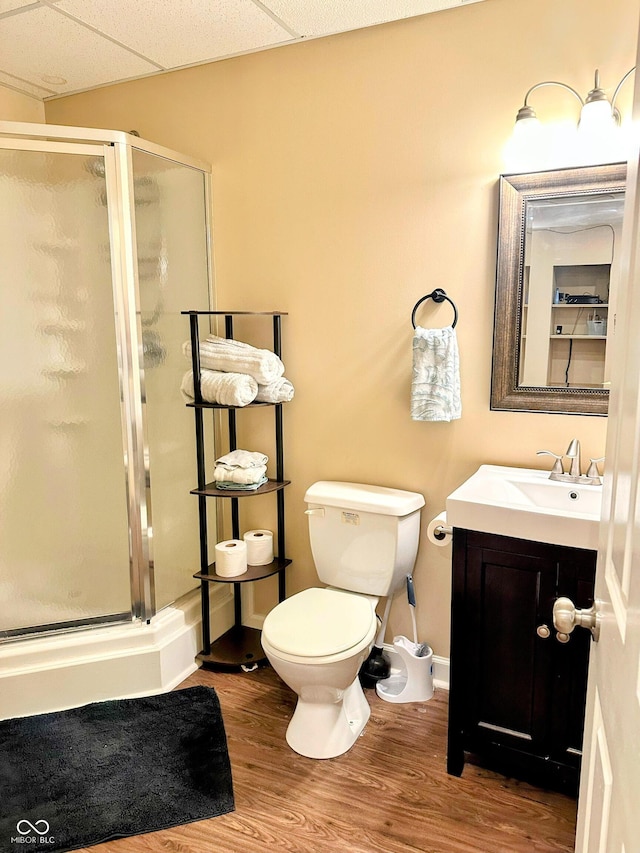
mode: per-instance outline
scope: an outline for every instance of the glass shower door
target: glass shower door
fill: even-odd
[[[114,310],[105,167],[108,146],[24,141],[0,141],[0,485],[0,638],[43,630],[131,618],[130,556],[118,348]]]
[[[192,411],[186,407],[179,391],[182,378],[190,366],[182,351],[182,344],[188,339],[189,327],[181,311],[194,306],[206,311],[210,306],[210,297],[207,234],[207,175],[200,170],[148,152],[134,149],[132,153],[133,202],[140,334],[143,343],[145,456],[148,461],[148,490],[147,509],[153,532],[150,556],[153,572],[156,610],[164,607],[199,585],[192,575],[199,568],[198,504],[190,492],[194,485],[196,451]],[[215,501],[208,506],[212,528],[215,523]]]

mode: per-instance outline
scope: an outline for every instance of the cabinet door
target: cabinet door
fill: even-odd
[[[576,631],[571,634],[569,643],[563,644],[553,641],[554,667],[553,705],[551,745],[552,756],[558,760],[576,767],[580,766],[585,711],[588,663],[592,637],[587,630]],[[560,549],[557,596],[570,597],[577,607],[587,609],[593,605],[596,552],[571,549]]]
[[[538,637],[536,628],[549,620],[556,589],[557,563],[552,554],[545,553],[535,556],[484,547],[469,547],[467,554],[467,576],[465,610],[467,658],[466,665],[468,682],[466,722],[464,728],[478,746],[498,743],[520,751],[540,753],[548,740],[553,685],[552,666],[552,640]]]

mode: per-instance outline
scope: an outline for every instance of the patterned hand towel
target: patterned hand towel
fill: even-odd
[[[411,418],[418,421],[447,422],[461,418],[461,405],[458,344],[455,330],[451,326],[440,329],[425,329],[417,325],[413,340],[413,376],[411,394]]]
[[[246,343],[213,335],[209,335],[199,343],[201,367],[217,371],[230,372],[250,375],[260,384],[267,385],[282,376],[284,372],[284,365],[279,357],[270,350],[258,349]],[[183,354],[191,360],[191,344],[188,340],[183,346]]]

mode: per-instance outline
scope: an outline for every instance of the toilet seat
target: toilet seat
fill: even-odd
[[[374,604],[371,598],[354,593],[325,588],[310,588],[296,594],[277,605],[266,617],[263,627],[263,639],[276,654],[287,659],[303,659],[311,662],[326,662],[327,657],[336,660],[350,656],[371,642],[377,625]]]

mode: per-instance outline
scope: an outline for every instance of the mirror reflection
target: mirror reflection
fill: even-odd
[[[569,388],[604,388],[608,377],[606,365],[608,321],[614,315],[612,302],[615,290],[611,283],[616,277],[624,202],[624,192],[596,196],[554,197],[533,200],[527,205],[519,367],[519,384],[527,386]]]
[[[615,308],[624,204],[626,165],[610,165],[501,176],[491,405],[492,409],[595,414],[607,414],[610,373],[608,338],[615,322]]]

